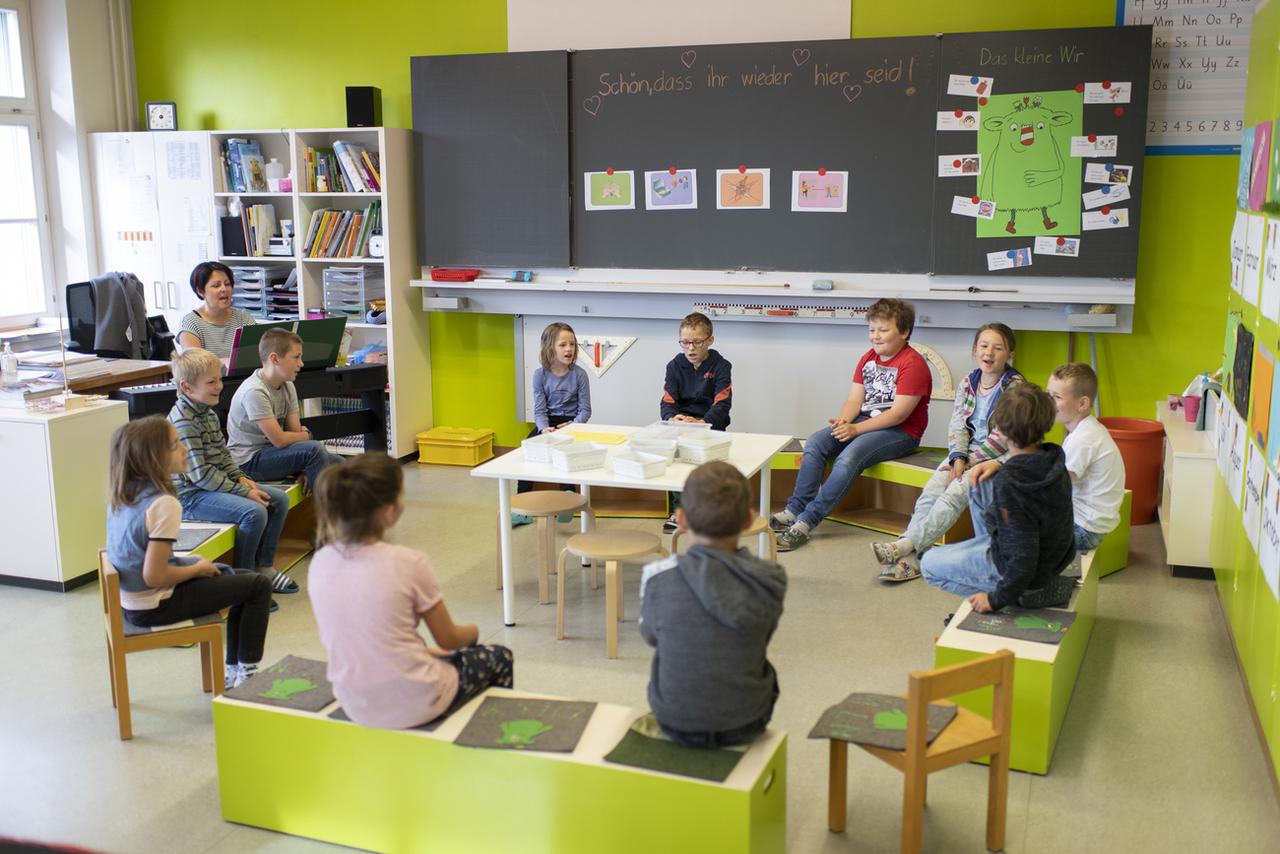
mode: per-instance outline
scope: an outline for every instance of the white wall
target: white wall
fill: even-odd
[[[849,38],[852,5],[846,0],[789,0],[783,3],[766,0],[649,0],[643,4],[618,0],[507,0],[509,50],[591,49]]]

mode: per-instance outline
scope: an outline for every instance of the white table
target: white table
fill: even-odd
[[[1156,402],[1156,416],[1165,429],[1163,471],[1159,522],[1166,549],[1166,560],[1172,575],[1213,578],[1209,550],[1211,512],[1217,468],[1213,430],[1195,431],[1193,423],[1186,422],[1183,411],[1170,411],[1165,400]]]
[[[512,579],[511,534],[510,522],[512,481],[522,480],[579,485],[583,496],[590,500],[590,487],[595,486],[668,491],[680,491],[695,466],[677,460],[670,465],[663,476],[643,480],[616,475],[612,469],[612,454],[625,449],[622,444],[611,447],[603,467],[564,472],[549,464],[525,462],[523,451],[518,449],[489,461],[472,470],[472,476],[497,479],[498,483],[500,544],[503,585],[503,617],[505,625],[514,627],[514,585]],[[760,472],[759,513],[767,516],[770,506],[771,460],[775,454],[792,441],[792,437],[772,434],[730,433],[732,443],[727,461],[740,470],[746,478]],[[590,423],[566,426],[564,432],[606,433],[627,435],[641,428]],[[769,533],[759,535],[758,548],[761,557],[767,556]],[[582,532],[589,530],[590,521],[584,513],[582,520]]]

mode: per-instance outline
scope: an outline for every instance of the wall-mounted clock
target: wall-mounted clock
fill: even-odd
[[[146,114],[146,128],[151,131],[170,130],[177,130],[178,127],[175,102],[146,102],[145,106]]]

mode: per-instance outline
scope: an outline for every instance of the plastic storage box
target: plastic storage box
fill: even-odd
[[[664,457],[668,463],[674,461],[677,449],[677,440],[639,437],[634,434],[627,444],[629,451],[656,455]]]
[[[575,471],[603,467],[607,453],[607,448],[587,443],[574,442],[561,445],[554,445],[550,447],[550,454],[552,463],[559,471]]]
[[[574,440],[571,436],[559,433],[548,433],[525,439],[521,444],[526,462],[543,463],[551,463],[551,447],[568,444],[572,444]]]
[[[729,455],[732,439],[724,433],[707,431],[702,433],[683,435],[678,441],[679,459],[694,464],[700,464],[711,461],[726,459]]]
[[[324,308],[331,316],[346,316],[357,321],[362,321],[370,301],[385,298],[385,287],[381,267],[366,267],[357,265],[348,267],[327,267],[323,269]]]
[[[660,476],[664,474],[670,462],[665,456],[637,451],[617,453],[612,459],[614,473],[622,476],[640,479],[646,479]]]
[[[482,428],[437,427],[417,434],[416,438],[419,452],[419,462],[423,464],[434,464],[474,466],[493,457],[493,430]]]

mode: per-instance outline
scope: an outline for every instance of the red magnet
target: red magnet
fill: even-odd
[[[958,168],[960,168],[961,164],[961,160],[957,159],[953,161],[953,167]]]
[[[1056,244],[1060,246],[1065,245],[1065,238],[1063,237],[1058,237],[1056,240]]]
[[[668,170],[670,174],[674,175],[677,173],[677,169],[675,166],[671,166]]]
[[[827,171],[825,168],[820,167],[818,170],[818,175],[821,176],[825,176]]]
[[[978,102],[980,106],[984,106],[988,103],[988,99],[984,97],[983,98],[979,98]]]
[[[1117,106],[1113,109],[1116,116],[1123,116],[1125,111],[1124,106]]]
[[[1093,143],[1097,141],[1097,137],[1096,134],[1089,134],[1087,138],[1090,143]]]
[[[1111,86],[1111,81],[1105,80],[1101,84],[1103,89],[1109,89]]]
[[[954,111],[954,116],[957,118],[961,118],[963,114],[963,110],[958,109]]]
[[[1075,87],[1075,91],[1082,93],[1085,87],[1083,83],[1078,83]]]
[[[1112,209],[1108,206],[1103,206],[1101,209],[1101,213],[1104,215],[1108,215]]]
[[[606,170],[606,174],[610,176],[614,175],[614,168],[609,166]]]
[[[746,169],[745,165],[739,165],[738,170],[741,173],[745,173]]]
[[[977,204],[981,201],[980,200],[979,196],[974,195],[976,196],[971,197],[971,201],[973,204]]]

